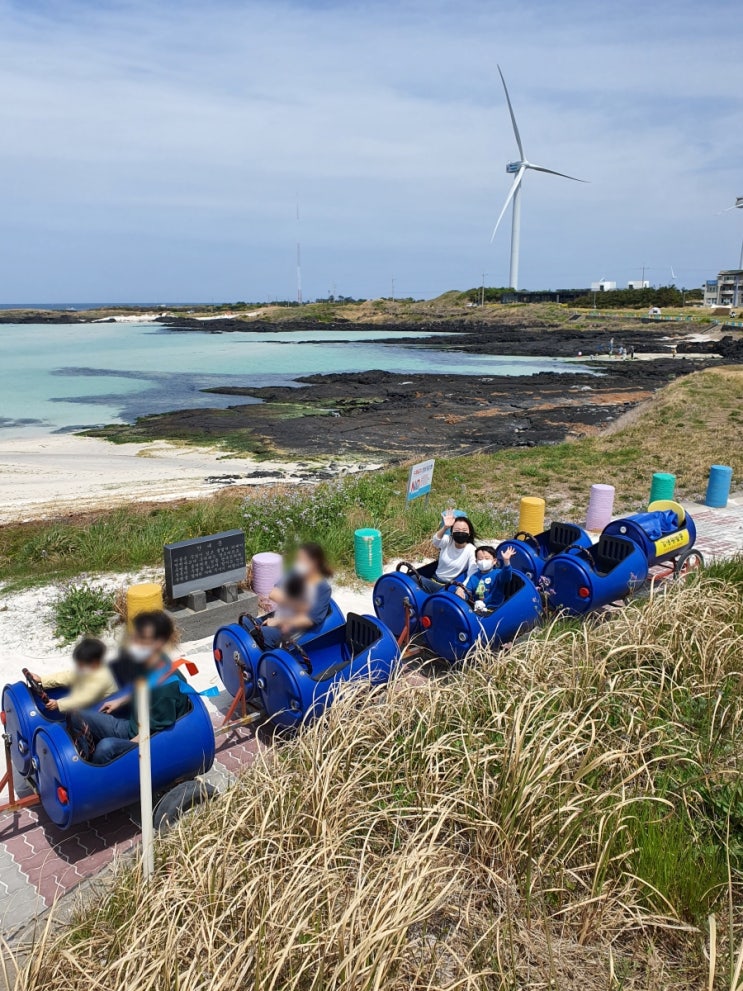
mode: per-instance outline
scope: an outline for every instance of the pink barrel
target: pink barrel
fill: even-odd
[[[589,503],[586,520],[586,529],[595,532],[600,532],[611,522],[615,492],[614,486],[606,484],[593,484],[591,488]]]
[[[267,596],[283,575],[283,558],[281,554],[270,552],[261,552],[252,557],[252,590],[260,596]]]

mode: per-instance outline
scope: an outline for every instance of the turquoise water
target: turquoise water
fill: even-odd
[[[205,394],[201,390],[223,384],[260,386],[288,384],[301,375],[378,369],[402,373],[529,374],[545,371],[584,371],[584,367],[551,359],[467,355],[379,344],[379,338],[390,338],[390,332],[318,331],[296,333],[196,333],[171,331],[156,324],[105,324],[69,325],[0,325],[0,429],[4,437],[72,430],[113,422],[130,422],[141,415],[183,408],[227,406],[251,400]],[[424,338],[431,335],[420,333],[406,336]]]

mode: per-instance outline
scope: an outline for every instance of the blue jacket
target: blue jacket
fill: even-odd
[[[496,567],[487,572],[478,572],[471,576],[466,583],[466,587],[475,600],[483,601],[489,610],[493,610],[502,604],[505,599],[505,589],[512,578],[512,569],[510,565],[504,565],[500,567]]]

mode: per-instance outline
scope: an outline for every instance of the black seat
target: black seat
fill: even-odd
[[[347,616],[346,627],[346,644],[350,651],[353,658],[369,648],[380,639],[380,631],[376,624],[361,615],[349,612]]]
[[[633,553],[637,549],[637,545],[630,539],[619,536],[602,534],[593,552],[597,573],[607,574],[615,568]]]
[[[523,578],[518,573],[513,572],[510,580],[504,588],[504,600],[508,600],[519,591],[523,588],[525,583]]]
[[[552,554],[558,553],[577,543],[581,539],[582,533],[580,527],[574,524],[561,522],[553,522],[549,530],[548,543],[549,549]]]

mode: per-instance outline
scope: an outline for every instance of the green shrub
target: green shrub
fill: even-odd
[[[55,623],[55,635],[64,643],[69,643],[85,635],[98,635],[105,629],[115,612],[114,594],[93,586],[84,581],[66,585],[53,605],[53,611]]]

